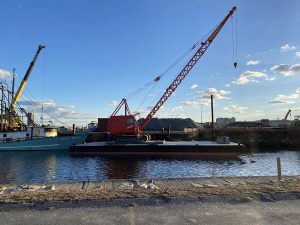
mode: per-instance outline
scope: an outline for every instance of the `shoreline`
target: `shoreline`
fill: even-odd
[[[283,176],[282,180],[278,181],[276,176],[257,176],[253,177],[212,177],[190,178],[155,179],[151,180],[145,179],[136,179],[134,180],[122,179],[60,183],[20,185],[4,184],[0,184],[0,209],[11,206],[31,204],[78,205],[89,202],[98,202],[98,204],[113,201],[117,202],[122,201],[130,202],[134,201],[149,202],[164,201],[168,202],[177,200],[182,201],[203,201],[216,202],[223,201],[240,202],[263,201],[290,200],[300,199],[300,176]]]

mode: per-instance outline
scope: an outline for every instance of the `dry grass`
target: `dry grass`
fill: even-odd
[[[196,197],[218,195],[220,196],[235,195],[257,196],[261,193],[268,193],[289,192],[300,193],[300,181],[288,181],[286,182],[280,182],[265,184],[240,184],[231,186],[209,187],[180,188],[162,189],[157,190],[139,188],[125,189],[113,189],[81,190],[65,190],[37,191],[23,192],[11,194],[0,194],[0,203],[27,203],[40,202],[63,201],[97,200],[102,199],[106,200],[124,198],[137,198],[160,197]]]

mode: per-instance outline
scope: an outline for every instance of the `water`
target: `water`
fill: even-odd
[[[276,165],[276,158],[280,156],[282,164],[282,175],[300,175],[300,151],[278,151],[280,152],[258,153],[251,153],[239,155],[237,160],[214,161],[204,160],[186,160],[164,159],[116,159],[100,157],[71,157],[68,153],[58,152],[0,152],[0,183],[18,183],[16,184],[29,183],[62,182],[119,178],[169,178],[192,177],[229,176],[275,176],[277,168]]]

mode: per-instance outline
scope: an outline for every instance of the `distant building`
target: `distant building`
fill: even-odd
[[[269,126],[270,124],[270,120],[268,119],[261,119],[260,122],[261,123]]]
[[[234,128],[256,128],[271,127],[268,125],[266,125],[262,123],[254,122],[235,122],[228,124],[227,127]]]
[[[271,120],[270,122],[270,126],[272,127],[276,127],[283,128],[287,127],[293,124],[293,121],[287,120]]]
[[[229,124],[232,123],[236,122],[236,118],[234,117],[230,118],[217,118],[216,121],[216,127],[224,127]]]

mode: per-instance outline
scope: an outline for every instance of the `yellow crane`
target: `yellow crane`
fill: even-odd
[[[283,120],[283,121],[287,121],[287,119],[291,112],[291,109],[289,109]]]
[[[5,119],[7,120],[9,129],[18,127],[19,128],[20,128],[25,125],[24,124],[22,120],[18,117],[15,111],[17,104],[22,94],[27,83],[29,77],[32,71],[36,61],[42,49],[46,47],[43,45],[39,45],[36,53],[26,72],[24,77],[15,95],[13,97],[12,95],[12,100],[10,105],[8,108],[6,113],[5,114]]]

